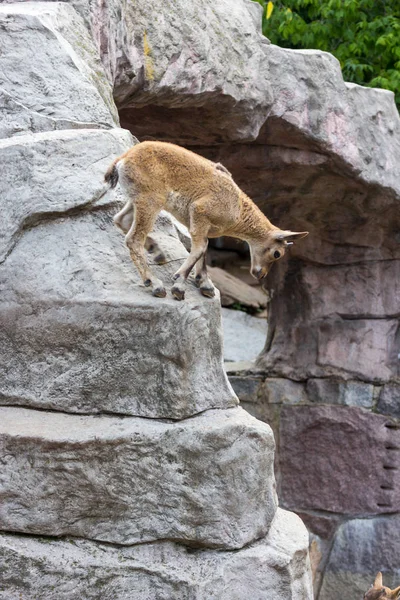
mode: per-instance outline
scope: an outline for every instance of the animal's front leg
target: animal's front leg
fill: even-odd
[[[151,286],[153,295],[157,297],[166,297],[166,291],[161,280],[154,276],[149,267],[145,253],[145,247],[146,239],[154,224],[158,211],[156,208],[152,207],[151,203],[146,203],[144,200],[142,207],[137,204],[135,220],[127,234],[125,240],[129,250],[132,259],[137,268],[145,286],[147,287]]]
[[[190,232],[192,240],[192,244],[191,251],[179,270],[175,274],[173,278],[175,282],[171,290],[171,292],[176,299],[180,300],[184,299],[185,291],[185,284],[190,272],[195,265],[205,254],[207,250],[208,242],[207,233],[208,235],[209,226],[208,219],[205,217],[203,212],[197,213],[195,205],[192,210]]]
[[[195,284],[200,290],[203,295],[210,298],[215,296],[215,287],[212,282],[208,274],[207,270],[206,257],[206,253],[204,253],[203,258],[199,260],[196,264],[195,269]]]

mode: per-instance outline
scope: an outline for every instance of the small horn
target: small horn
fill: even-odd
[[[274,232],[273,236],[276,240],[289,242],[293,242],[297,240],[297,239],[301,239],[307,236],[309,232],[296,232],[281,230],[277,230],[279,231]]]

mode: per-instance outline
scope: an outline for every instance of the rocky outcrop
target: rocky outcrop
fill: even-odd
[[[239,548],[267,534],[276,510],[276,499],[273,471],[274,440],[269,427],[251,417],[242,409],[207,411],[200,416],[174,423],[165,423],[151,419],[145,419],[64,415],[24,409],[0,407],[0,426],[1,452],[4,459],[0,482],[3,498],[0,510],[0,528],[4,530],[55,536],[68,535],[127,545],[163,539],[175,540],[192,545],[230,549]]]
[[[64,541],[0,534],[0,557],[2,568],[0,575],[0,598],[44,596],[49,600],[85,598],[99,600],[131,597],[132,593],[140,600],[185,600],[192,597],[201,600],[236,600],[250,597],[255,600],[263,600],[272,596],[278,600],[311,598],[310,584],[304,568],[307,563],[308,539],[301,522],[294,514],[279,509],[267,537],[248,546],[240,552],[212,551],[187,548],[167,541],[126,547],[98,544],[86,540],[68,539]],[[4,595],[6,585],[9,595]]]
[[[140,281],[112,219],[120,198],[103,194],[103,175],[110,162],[136,141],[128,131],[120,129],[112,96],[110,60],[104,70],[87,28],[72,3],[33,2],[1,5],[0,88],[5,109],[0,131],[2,224],[0,228],[1,335],[0,346],[0,530],[0,598],[92,598],[108,600],[164,598],[219,599],[269,598],[307,600],[312,599],[306,529],[294,514],[278,510],[273,471],[274,443],[271,428],[243,412],[223,370],[219,298],[206,299],[191,285],[182,304],[169,297],[156,300]],[[159,217],[154,234],[167,253],[167,264],[154,270],[167,282],[187,251],[181,242],[185,234],[165,215]],[[138,5],[135,18],[129,13],[110,19],[110,28],[129,28],[146,14]],[[128,97],[131,83],[126,77],[124,58],[118,48],[116,68]],[[90,21],[89,3],[78,2],[75,7]],[[92,18],[93,33],[103,20]]]
[[[397,446],[386,448],[386,434],[397,435],[397,423],[388,418],[389,430],[376,412],[399,418],[400,387],[399,269],[400,211],[400,122],[391,92],[364,88],[343,82],[338,61],[325,52],[287,50],[270,45],[260,34],[258,7],[250,2],[203,2],[200,10],[196,1],[190,5],[149,2],[132,25],[114,25],[112,14],[131,10],[118,0],[110,0],[94,11],[77,0],[74,4],[91,26],[108,73],[114,84],[122,123],[136,134],[181,143],[223,164],[276,225],[310,233],[308,237],[292,247],[289,257],[279,262],[270,273],[268,283],[270,294],[268,340],[255,368],[245,373],[232,370],[232,382],[246,409],[273,425],[285,471],[278,471],[279,486],[290,506],[307,515],[313,537],[317,593],[338,525],[351,517],[381,514],[390,496],[390,511],[398,511],[396,496],[399,463]],[[380,566],[371,563],[371,570],[358,585],[357,594],[368,588]],[[391,535],[390,552],[399,556],[398,535]],[[329,535],[322,539],[319,520],[326,519]],[[379,449],[373,457],[365,447],[367,439]],[[354,498],[349,490],[356,479],[365,483],[364,492],[355,484]],[[397,584],[394,570],[384,574]],[[296,460],[290,451],[292,445],[300,451]],[[294,482],[299,473],[301,485],[297,490]],[[333,471],[332,466],[341,467],[341,475]],[[327,443],[318,445],[319,433]],[[327,518],[325,510],[338,510]],[[178,41],[177,29],[184,38]]]
[[[0,6],[0,25],[2,32],[0,62],[0,105],[2,109],[0,137],[4,138],[31,132],[88,128],[109,128],[118,125],[118,116],[112,95],[112,90],[90,36],[82,20],[69,4],[29,2],[13,5],[12,11],[8,6]]]

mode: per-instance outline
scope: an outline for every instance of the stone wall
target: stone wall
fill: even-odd
[[[280,378],[266,377],[262,370],[257,372],[251,364],[236,367],[233,363],[229,368],[229,378],[245,409],[251,414],[272,425],[277,443],[276,469],[278,492],[282,505],[300,515],[311,533],[310,548],[313,569],[315,597],[321,600],[335,600],[340,594],[353,598],[360,597],[370,587],[372,574],[381,570],[385,573],[386,585],[395,587],[400,575],[398,556],[400,545],[400,484],[399,469],[400,427],[395,418],[380,413],[381,387],[358,381],[345,381],[326,379],[308,379],[306,383]]]
[[[312,600],[307,531],[297,515],[278,508],[273,467],[275,445],[271,428],[237,406],[238,401],[223,370],[219,298],[205,299],[191,286],[182,304],[170,297],[156,300],[141,282],[112,220],[119,198],[105,196],[99,203],[104,173],[111,160],[136,142],[129,132],[119,128],[107,61],[104,68],[83,19],[70,3],[34,2],[0,6],[0,91],[3,110],[0,125],[2,223],[0,241],[1,328],[0,353],[0,598],[5,600],[70,599],[121,600],[128,597],[142,600],[257,600]],[[173,223],[164,214],[157,222],[155,235],[167,251],[168,265],[154,268],[167,281],[186,254]],[[91,3],[76,3],[84,18]],[[140,15],[139,6],[123,23]],[[120,15],[111,22],[121,28]]]

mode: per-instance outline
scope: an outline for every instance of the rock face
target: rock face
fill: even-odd
[[[342,381],[326,379],[309,379],[307,383],[295,382],[282,378],[270,378],[250,365],[233,365],[227,369],[231,383],[244,408],[253,415],[269,423],[273,428],[277,444],[276,455],[276,470],[279,497],[284,507],[296,511],[310,530],[310,555],[313,572],[315,598],[319,600],[333,600],[339,597],[360,597],[370,586],[379,570],[384,571],[385,584],[396,588],[399,578],[397,561],[400,534],[399,517],[400,480],[399,476],[400,430],[398,421],[392,417],[396,409],[392,394],[394,386],[377,386],[357,381]],[[382,408],[391,415],[376,414]]]
[[[135,56],[135,47],[126,56],[110,37],[112,33],[133,32],[132,23],[144,22],[148,8],[139,4],[118,15],[119,3],[107,5],[109,30],[105,31],[101,5],[93,16],[93,5],[84,0],[74,3],[3,3],[0,9],[0,104],[3,108],[0,124],[0,159],[3,166],[0,190],[2,217],[0,228],[0,366],[0,598],[7,600],[94,598],[104,600],[141,599],[243,600],[250,595],[255,599],[312,600],[307,530],[294,514],[278,510],[273,471],[274,443],[271,429],[242,410],[222,368],[222,343],[219,298],[206,299],[190,284],[184,303],[154,298],[141,283],[112,219],[120,197],[104,193],[103,175],[110,162],[136,141],[128,131],[120,129],[111,90],[126,101],[134,92],[140,79],[127,74],[125,67]],[[167,265],[154,269],[167,284],[185,254],[185,234],[165,213],[158,218],[154,233],[167,255]],[[222,129],[228,130],[229,117],[252,132],[255,119],[244,122],[240,86],[236,85]],[[143,36],[147,78],[153,72],[147,32]],[[251,11],[239,36],[242,41],[252,29]],[[257,105],[262,92],[256,90],[248,106]],[[111,43],[109,60],[105,59],[106,39]],[[101,46],[99,55],[87,26]],[[196,73],[189,68],[183,86]],[[180,26],[170,34],[176,42]],[[221,78],[227,66],[221,63]]]
[[[5,457],[0,482],[3,498],[0,510],[0,526],[1,530],[59,536],[68,535],[127,545],[163,539],[177,540],[192,545],[230,549],[239,548],[267,534],[276,510],[273,468],[274,442],[271,429],[239,408],[227,411],[207,411],[199,416],[173,424],[147,419],[64,415],[14,408],[0,408],[0,429],[1,453]]]
[[[0,105],[2,109],[1,138],[32,132],[50,131],[59,129],[106,128],[118,125],[118,116],[112,96],[112,91],[97,53],[87,30],[75,10],[67,4],[30,2],[25,4],[17,4],[12,7],[0,6],[0,26],[2,31],[0,65]]]
[[[222,313],[224,337],[224,355],[225,361],[235,361],[254,360],[262,349],[265,343],[267,328],[267,323],[265,319],[258,318],[241,311],[222,308]]]
[[[250,597],[255,600],[263,600],[272,596],[278,600],[311,598],[312,594],[307,574],[308,562],[308,538],[301,522],[294,514],[279,509],[270,530],[265,538],[248,546],[240,552],[196,550],[168,542],[138,545],[127,548],[94,543],[86,540],[73,540],[57,541],[0,534],[0,557],[2,568],[0,575],[0,598],[7,600],[12,597],[45,597],[50,600],[83,598],[99,600],[131,597],[134,591],[134,597],[143,600],[185,600],[192,597],[201,600],[239,600]]]
[[[399,445],[388,442],[399,433],[393,417],[399,418],[400,378],[399,276],[400,254],[400,121],[391,92],[364,88],[343,82],[338,61],[325,52],[284,50],[269,44],[260,35],[258,6],[248,2],[201,2],[185,6],[184,25],[180,15],[182,4],[148,2],[135,21],[124,19],[116,26],[113,15],[135,10],[118,0],[109,0],[95,10],[79,0],[73,3],[89,24],[114,86],[122,123],[135,134],[181,143],[226,166],[240,186],[255,200],[273,223],[283,228],[311,231],[308,237],[292,247],[290,256],[279,262],[270,273],[268,285],[270,294],[268,340],[254,370],[244,373],[234,372],[232,382],[246,409],[272,425],[278,442],[278,485],[287,505],[306,515],[314,538],[317,596],[338,526],[350,518],[398,512]],[[376,574],[375,562],[359,581],[356,568],[351,561],[346,581],[355,594],[366,591]],[[342,596],[323,581],[319,600]],[[400,554],[398,536],[392,534],[388,546],[395,557]],[[388,583],[399,584],[394,567],[387,563]],[[321,537],[321,519],[328,520],[326,538]],[[334,572],[346,565],[345,559],[338,557]],[[370,543],[371,553],[380,554],[376,541]],[[356,588],[350,586],[351,575],[358,581]],[[387,415],[387,421],[369,410]],[[178,28],[183,39],[176,41]]]
[[[355,519],[344,524],[338,529],[326,569],[325,577],[319,598],[323,600],[335,600],[339,597],[359,598],[372,584],[371,573],[382,571],[384,575],[384,585],[393,589],[397,587],[400,579],[400,570],[397,551],[400,543],[400,519],[398,515],[391,517],[380,517],[373,519]]]
[[[281,496],[285,506],[352,515],[400,512],[400,478],[396,469],[400,444],[400,430],[391,428],[391,423],[386,417],[365,412],[359,409],[331,406],[283,406],[280,423],[281,445],[280,463],[281,477]]]

